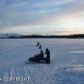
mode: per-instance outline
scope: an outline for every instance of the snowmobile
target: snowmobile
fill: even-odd
[[[35,60],[32,56],[33,59],[31,61],[30,57],[27,61],[24,62],[27,64],[50,64],[50,61],[49,63],[45,57],[44,59],[37,61],[39,60]]]

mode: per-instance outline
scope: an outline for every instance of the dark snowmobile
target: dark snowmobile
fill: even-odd
[[[42,63],[50,64],[50,52],[48,48],[46,48],[46,53],[45,51],[46,57],[47,58],[44,58],[44,54],[42,50],[42,45],[41,45],[38,41],[36,46],[39,47],[40,50],[41,48],[40,53],[41,54],[35,55],[35,56],[28,59],[25,63],[29,64],[32,63],[39,63],[37,64]]]
[[[27,64],[32,63],[49,63],[48,60],[47,56],[45,59],[44,56],[43,51],[41,49],[40,54],[36,55],[35,56],[28,59],[28,61],[26,61]]]

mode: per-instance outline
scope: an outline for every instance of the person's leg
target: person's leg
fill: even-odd
[[[50,60],[51,59],[47,58],[45,59],[45,63],[50,64]]]

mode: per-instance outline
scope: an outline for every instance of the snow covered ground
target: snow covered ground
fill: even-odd
[[[84,84],[84,39],[0,39],[0,84]],[[39,49],[36,46],[37,41],[38,41],[42,44],[43,50],[45,53],[45,48],[49,48],[51,52],[51,64],[25,64],[25,62],[24,61],[28,59],[30,57],[34,56],[34,55],[39,53]]]

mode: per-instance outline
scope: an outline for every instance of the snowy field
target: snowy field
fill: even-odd
[[[84,84],[84,39],[0,39],[0,84]],[[39,49],[36,46],[37,41],[38,41],[42,44],[43,50],[45,53],[45,48],[49,48],[51,52],[51,64],[26,64],[24,61],[28,59],[30,57],[34,56],[34,55],[39,53]]]

